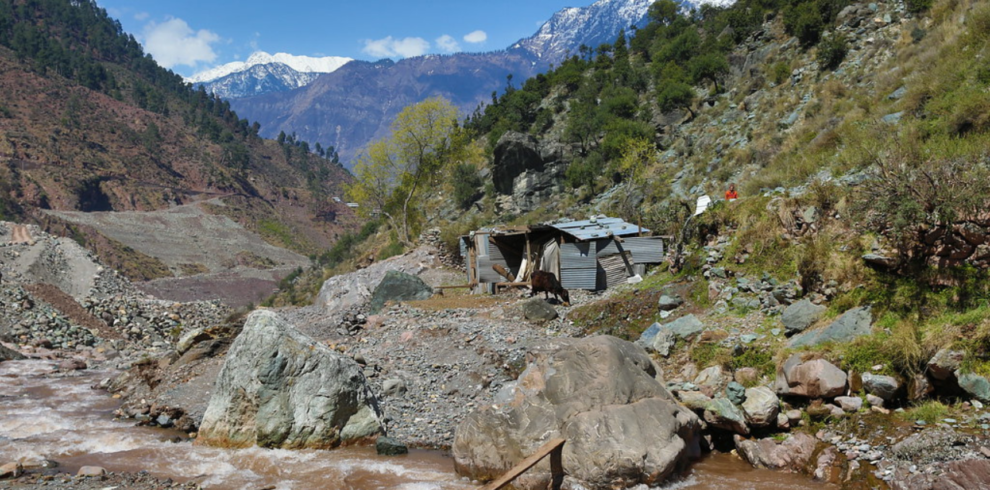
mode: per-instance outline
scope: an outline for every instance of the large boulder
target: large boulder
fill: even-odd
[[[374,396],[367,384],[361,367],[349,357],[341,355],[295,330],[274,312],[259,309],[249,316],[241,333],[231,346],[217,379],[200,428],[198,443],[227,447],[245,447],[253,445],[276,448],[330,448],[366,439],[384,432],[381,424],[382,413]]]
[[[814,304],[810,300],[804,299],[788,306],[783,312],[781,319],[785,329],[785,334],[789,336],[798,333],[802,332],[806,329],[823,315],[827,308],[824,306]]]
[[[429,299],[433,293],[433,288],[424,282],[420,277],[398,271],[388,271],[373,292],[369,305],[370,312],[374,314],[379,313],[386,303],[390,301],[412,301]]]
[[[808,398],[833,398],[845,394],[848,380],[846,373],[822,358],[803,362],[800,352],[789,357],[778,370],[776,384],[777,395],[800,396]]]
[[[456,471],[461,475],[484,481],[499,477],[552,438],[562,438],[567,441],[563,448],[563,466],[569,475],[587,489],[607,489],[630,486],[640,483],[656,486],[699,454],[700,421],[696,415],[676,402],[666,389],[653,362],[644,350],[631,343],[610,336],[596,336],[577,340],[558,341],[553,348],[531,350],[531,361],[517,381],[503,389],[496,398],[496,405],[485,404],[484,408],[469,415],[456,429],[453,451]],[[545,460],[514,482],[515,488],[545,488],[550,480],[549,461]]]
[[[742,409],[749,424],[755,427],[766,427],[771,426],[776,423],[778,412],[779,414],[779,399],[770,388],[760,386],[747,389],[745,401],[741,405]]]
[[[958,384],[963,391],[980,401],[986,403],[990,403],[990,380],[984,377],[974,373],[963,373],[957,370],[955,374],[958,380]]]
[[[365,306],[375,290],[389,271],[397,271],[417,275],[438,263],[436,257],[425,247],[420,247],[411,252],[376,263],[355,272],[333,276],[322,285],[315,304],[321,306],[327,324],[338,324],[350,310]]]
[[[806,346],[816,346],[828,342],[843,343],[852,341],[856,338],[870,334],[872,326],[872,315],[869,307],[858,307],[847,311],[825,328],[807,331],[793,337],[788,346],[794,348]]]
[[[784,441],[779,442],[772,438],[768,438],[756,440],[748,440],[736,435],[735,440],[737,452],[745,461],[758,468],[779,469],[786,469],[799,472],[805,470],[817,447],[817,442],[813,436],[800,432],[791,433]]]

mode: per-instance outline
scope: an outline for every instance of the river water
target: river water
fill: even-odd
[[[58,461],[60,471],[73,472],[83,465],[101,466],[112,472],[136,472],[145,470],[153,475],[181,482],[194,480],[209,489],[295,489],[332,488],[344,490],[397,489],[414,490],[438,490],[479,488],[454,475],[452,460],[439,452],[414,450],[407,456],[386,458],[375,455],[373,448],[348,448],[329,451],[296,451],[259,449],[226,450],[196,446],[187,441],[171,442],[182,434],[157,428],[136,427],[132,421],[115,420],[111,414],[120,404],[103,391],[92,387],[110,374],[102,371],[83,371],[64,376],[55,374],[54,364],[46,361],[9,361],[0,363],[0,464],[18,460],[26,466],[39,466],[46,460]],[[756,470],[728,454],[704,458],[682,480],[665,486],[670,489],[819,489],[824,488],[800,476],[765,470]]]

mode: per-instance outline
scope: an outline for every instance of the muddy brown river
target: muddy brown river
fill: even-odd
[[[54,363],[43,361],[9,361],[0,363],[0,464],[18,460],[26,466],[38,466],[45,460],[58,461],[60,471],[73,472],[83,465],[101,466],[112,472],[131,472],[146,471],[156,476],[182,482],[193,480],[210,489],[325,489],[359,490],[382,489],[430,490],[480,488],[454,474],[452,460],[439,452],[414,450],[406,457],[377,457],[373,448],[349,448],[330,451],[296,451],[259,449],[226,450],[196,446],[188,442],[170,442],[180,434],[158,428],[136,427],[133,421],[115,420],[112,414],[119,404],[104,391],[92,388],[111,373],[103,371],[84,371],[67,376],[55,375]],[[664,485],[665,489],[819,489],[828,488],[797,475],[754,469],[731,455],[715,455],[701,460],[679,481]]]

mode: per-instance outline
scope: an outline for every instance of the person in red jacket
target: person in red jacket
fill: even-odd
[[[734,183],[730,183],[729,187],[725,194],[725,199],[729,201],[732,201],[738,199],[738,195],[735,189],[735,185]]]

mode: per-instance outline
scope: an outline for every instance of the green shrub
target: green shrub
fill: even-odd
[[[935,0],[906,0],[906,6],[908,11],[912,13],[919,13],[927,11],[933,6]]]
[[[802,45],[807,46],[811,46],[818,42],[824,30],[824,23],[818,10],[817,2],[808,2],[784,10],[784,23],[786,32],[798,38]]]
[[[789,78],[792,71],[789,64],[785,62],[777,62],[770,67],[768,76],[772,82],[779,85],[783,83]]]
[[[466,209],[479,199],[483,193],[480,190],[484,183],[478,174],[477,170],[473,165],[466,163],[456,164],[453,170],[453,188],[454,200],[458,207],[462,209]]]
[[[821,68],[831,70],[836,68],[841,64],[848,52],[848,42],[846,36],[842,34],[836,33],[825,38],[819,43],[817,56],[817,60]]]

